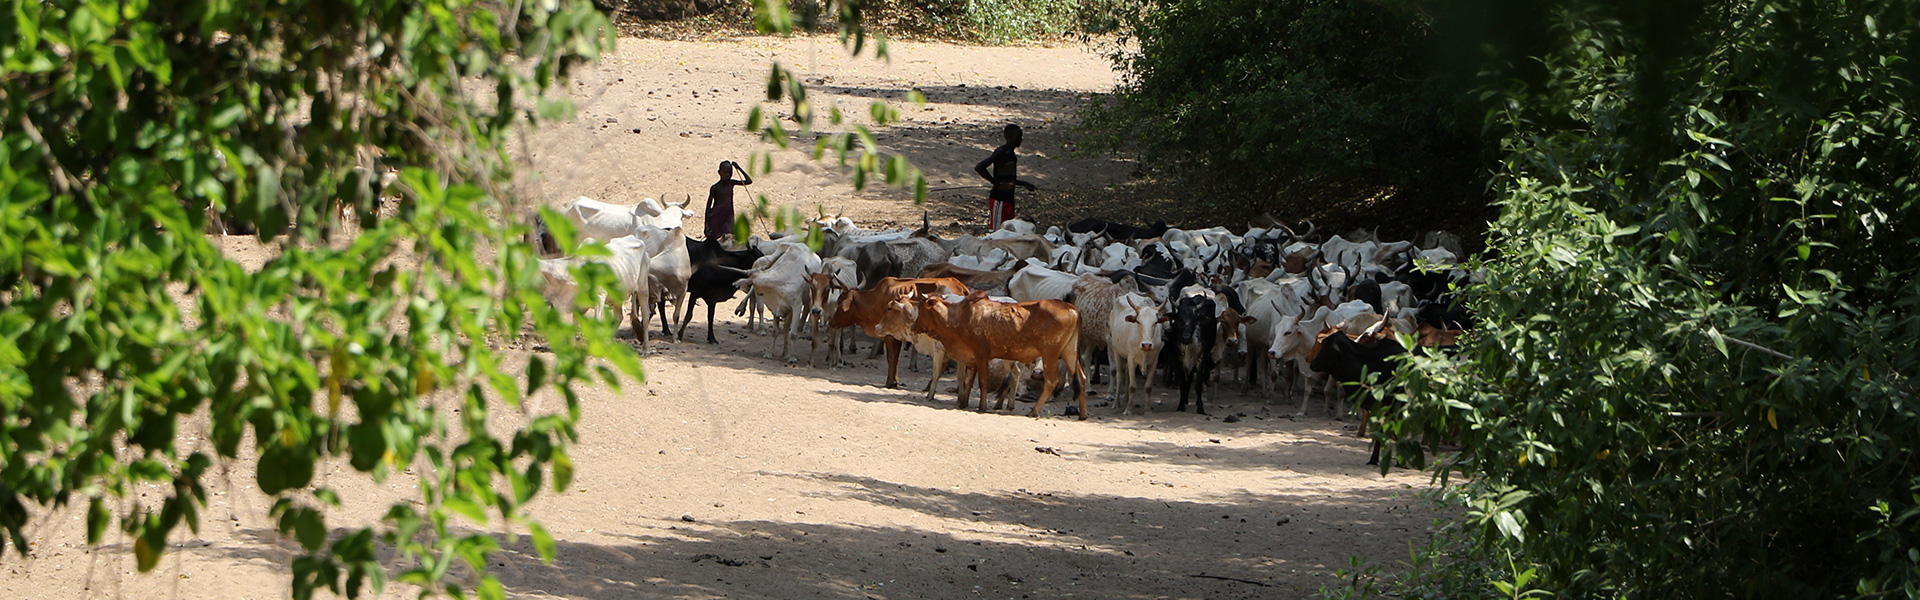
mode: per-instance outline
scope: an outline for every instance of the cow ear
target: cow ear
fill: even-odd
[[[1138,323],[1138,319],[1135,315],[1129,314],[1124,317],[1124,321],[1131,323]]]
[[[1257,322],[1257,318],[1248,316],[1242,319],[1242,324],[1251,324]]]

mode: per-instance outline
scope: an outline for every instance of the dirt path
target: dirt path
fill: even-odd
[[[575,489],[536,501],[534,511],[560,542],[560,563],[541,566],[522,537],[492,568],[515,598],[1295,598],[1333,583],[1332,573],[1358,554],[1377,564],[1398,561],[1438,516],[1415,496],[1427,477],[1403,471],[1384,477],[1364,465],[1366,446],[1350,434],[1352,421],[1285,418],[1297,408],[1291,401],[1268,405],[1230,389],[1209,400],[1212,418],[1171,411],[1178,393],[1159,390],[1154,414],[1121,418],[1105,405],[1088,421],[954,410],[950,392],[929,403],[915,391],[882,389],[882,362],[863,357],[833,370],[790,366],[764,356],[778,338],[747,334],[728,303],[721,306],[720,345],[656,342],[645,385],[585,390]],[[981,48],[895,43],[891,65],[847,59],[831,40],[690,43],[629,40],[579,87],[579,117],[535,136],[532,157],[544,174],[537,197],[552,202],[583,194],[619,203],[704,190],[719,159],[743,159],[759,145],[739,124],[764,84],[767,59],[789,61],[820,82],[815,101],[864,111],[864,99],[920,87],[933,102],[903,126],[882,132],[882,143],[910,154],[937,186],[967,184],[972,163],[989,152],[999,126],[1011,118],[1031,132],[1021,167],[1045,188],[1097,186],[1125,176],[1125,162],[1063,157],[1063,126],[1075,98],[1112,86],[1114,75],[1103,58],[1079,48]],[[294,545],[275,536],[267,505],[241,464],[217,484],[199,533],[176,535],[174,550],[154,573],[135,576],[127,539],[112,537],[102,549],[84,549],[84,509],[55,512],[35,530],[33,557],[0,559],[0,598],[277,598],[287,596],[285,569]],[[776,199],[878,222],[915,222],[920,212],[898,190],[855,194],[835,170],[803,163],[789,150],[754,190]],[[405,472],[376,485],[336,464],[321,479],[352,502],[329,513],[336,524],[368,524],[411,484]],[[931,208],[945,221],[978,222],[977,193],[937,197]],[[228,245],[243,260],[258,261],[260,251],[241,240]],[[901,376],[915,390],[925,382],[924,368]],[[183,445],[205,443],[189,428]],[[705,337],[697,321],[688,339]]]
[[[904,121],[874,132],[885,151],[906,154],[926,175],[931,189],[981,184],[972,168],[1001,142],[1000,129],[1011,121],[1027,130],[1020,163],[1022,176],[1043,189],[1022,202],[1045,203],[1058,190],[1093,187],[1122,180],[1133,166],[1125,160],[1070,157],[1066,127],[1075,106],[1092,93],[1110,90],[1118,79],[1108,59],[1082,46],[998,48],[916,43],[892,43],[890,61],[849,57],[832,36],[809,39],[752,38],[703,42],[622,39],[617,52],[576,82],[577,119],[538,132],[531,155],[542,179],[529,192],[550,204],[583,195],[614,203],[634,203],[645,197],[686,202],[700,213],[720,160],[746,162],[753,153],[771,148],[744,127],[749,109],[764,99],[770,61],[786,65],[810,86],[809,99],[822,126],[834,131],[851,131],[851,124],[870,124],[869,105],[877,99],[894,103]],[[818,163],[805,160],[814,138],[802,134],[793,150],[771,152],[775,168],[739,195],[742,210],[759,194],[775,206],[792,205],[807,215],[843,213],[869,226],[919,222],[920,211],[906,191],[872,186],[858,193],[831,159]],[[984,189],[935,191],[927,206],[940,225],[984,226]],[[825,117],[836,107],[849,117],[848,125],[832,128]],[[928,100],[924,106],[900,102],[914,88]],[[768,111],[787,115],[789,104],[766,104]],[[699,232],[701,219],[695,218],[688,231]]]

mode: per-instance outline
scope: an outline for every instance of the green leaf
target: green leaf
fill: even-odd
[[[529,530],[535,549],[543,563],[552,565],[557,555],[557,546],[551,535],[540,523],[531,521],[528,524]]]
[[[87,542],[90,546],[99,544],[106,529],[110,524],[112,516],[105,506],[102,498],[96,497],[90,499],[87,522],[88,526],[87,533]]]
[[[308,448],[304,446],[289,447],[271,443],[261,451],[261,456],[256,467],[256,482],[264,493],[273,495],[289,489],[304,487],[310,483],[313,472],[314,457],[307,452]]]
[[[477,503],[464,497],[456,495],[450,495],[443,499],[443,505],[476,523],[486,523],[487,519],[483,508]]]
[[[553,474],[556,490],[563,492],[570,487],[574,473],[574,468],[570,458],[565,451],[556,449],[553,455],[552,464]]]
[[[301,508],[293,512],[293,524],[295,536],[303,548],[309,552],[317,552],[326,541],[327,533],[324,523],[324,517],[320,512],[312,509]]]

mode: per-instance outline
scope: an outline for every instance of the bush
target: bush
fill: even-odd
[[[1912,102],[1919,97],[1920,8],[1909,2],[1806,3],[1763,0],[1633,4],[1564,0],[1538,12],[1537,39],[1483,38],[1507,83],[1489,89],[1495,126],[1512,128],[1482,282],[1467,290],[1485,325],[1464,342],[1457,358],[1416,358],[1402,374],[1412,402],[1385,430],[1403,457],[1421,459],[1420,434],[1457,431],[1462,450],[1441,465],[1466,477],[1475,503],[1489,507],[1471,520],[1482,532],[1481,558],[1506,555],[1539,568],[1539,584],[1568,597],[1807,597],[1920,595],[1920,418],[1913,375],[1920,366],[1920,265],[1912,257],[1920,215],[1920,148]],[[1490,12],[1516,3],[1486,2]]]
[[[271,498],[277,532],[301,547],[290,567],[292,596],[305,599],[321,588],[349,597],[380,588],[388,576],[379,551],[389,550],[400,580],[428,591],[501,598],[500,583],[484,572],[498,531],[522,525],[542,558],[551,560],[555,543],[528,516],[525,505],[543,490],[568,487],[578,405],[572,386],[640,375],[639,360],[604,321],[569,322],[541,296],[523,208],[516,204],[507,144],[521,127],[569,112],[543,94],[564,87],[566,72],[611,43],[611,25],[585,0],[536,2],[307,0],[14,0],[0,14],[0,191],[0,529],[23,557],[29,533],[61,505],[87,505],[87,542],[99,545],[110,526],[125,532],[140,571],[152,570],[180,526],[197,529],[216,462],[258,457],[248,476]],[[422,475],[376,524],[328,522],[327,512],[345,500],[314,474],[342,464],[375,481],[409,468]],[[255,231],[278,252],[257,269],[244,268],[204,234],[210,215]],[[524,384],[511,375],[523,367],[490,342],[520,335],[524,325],[545,336],[552,352],[526,360]],[[521,399],[544,390],[566,399],[556,415],[536,412]],[[581,273],[583,285],[608,290],[612,277],[602,268]],[[499,427],[501,409],[523,412],[523,425]],[[177,444],[182,429],[205,432],[207,443]]]
[[[1165,0],[1146,3],[1144,12],[1122,22],[1121,36],[1138,47],[1113,56],[1127,75],[1114,96],[1083,113],[1084,149],[1139,152],[1152,173],[1224,186],[1227,196],[1211,198],[1214,203],[1298,215],[1335,200],[1384,196],[1388,207],[1374,212],[1389,215],[1403,208],[1419,221],[1430,210],[1463,207],[1475,214],[1485,203],[1480,184],[1493,159],[1480,133],[1479,113],[1461,99],[1469,81],[1432,60],[1436,20],[1414,3],[1359,0]]]

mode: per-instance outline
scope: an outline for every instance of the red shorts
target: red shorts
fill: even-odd
[[[1015,206],[1013,200],[990,199],[988,205],[990,230],[998,230],[1004,222],[1015,218]]]

